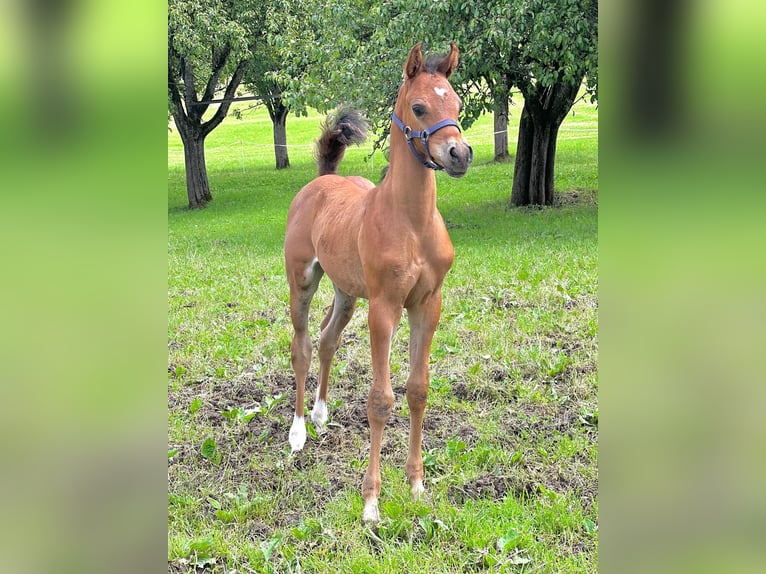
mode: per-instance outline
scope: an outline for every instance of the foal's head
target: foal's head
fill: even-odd
[[[395,113],[408,126],[417,131],[426,130],[445,120],[456,120],[462,107],[462,102],[447,80],[458,65],[459,50],[453,41],[448,55],[424,59],[422,52],[422,43],[418,43],[411,50],[404,66],[404,82],[400,88]],[[472,162],[473,153],[457,126],[449,125],[440,129],[428,137],[428,147],[433,160],[452,177],[463,177]],[[415,145],[422,154],[424,150],[422,141],[415,140]]]

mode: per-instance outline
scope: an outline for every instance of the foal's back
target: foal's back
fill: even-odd
[[[335,286],[347,294],[357,297],[367,297],[357,242],[368,196],[375,186],[371,181],[357,176],[345,177],[334,175],[323,175],[313,180],[303,188],[295,198],[288,214],[285,254],[289,268],[302,268],[316,261],[330,278]]]

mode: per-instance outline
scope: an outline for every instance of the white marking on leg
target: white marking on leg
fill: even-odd
[[[434,92],[439,96],[443,98],[447,92],[446,88],[434,87]]]
[[[368,501],[365,504],[362,517],[362,521],[366,523],[378,523],[380,519],[378,507],[378,502],[376,498],[372,500]]]
[[[313,258],[304,271],[304,280],[307,284],[311,282],[315,272],[315,267],[318,262],[317,257]]]
[[[328,411],[327,406],[325,401],[318,398],[318,390],[317,393],[317,397],[313,408],[311,416],[312,420],[317,428],[317,430],[321,430],[324,426],[328,418]]]
[[[417,480],[411,487],[411,496],[413,500],[419,500],[423,495],[425,491],[423,484],[421,480]]]
[[[291,448],[291,454],[299,451],[303,449],[307,436],[304,418],[305,417],[294,415],[294,419],[289,434],[289,441]]]

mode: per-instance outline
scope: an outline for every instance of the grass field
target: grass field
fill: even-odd
[[[411,502],[403,468],[407,452],[408,412],[404,394],[408,360],[406,319],[398,329],[392,354],[392,382],[397,402],[383,441],[380,527],[362,526],[360,486],[368,452],[366,397],[371,377],[365,300],[346,329],[331,375],[329,427],[319,436],[312,429],[304,451],[290,458],[287,436],[292,418],[293,380],[289,362],[291,331],[281,249],[286,215],[292,196],[316,174],[310,148],[322,117],[288,118],[289,170],[275,171],[269,118],[264,109],[248,112],[242,120],[229,118],[207,138],[207,160],[213,201],[205,210],[187,211],[182,146],[174,130],[168,137],[168,568],[169,572],[541,572],[596,573],[598,556],[597,251],[597,110],[580,101],[561,127],[555,177],[559,206],[542,209],[507,209],[514,163],[492,163],[492,117],[484,117],[465,134],[475,151],[474,166],[460,181],[438,172],[439,208],[447,222],[457,257],[445,281],[443,313],[431,352],[431,385],[424,432],[427,501]],[[384,159],[365,160],[367,148],[350,149],[339,171],[378,180]],[[316,344],[320,319],[332,297],[330,282],[324,279],[315,298],[310,319]],[[511,153],[514,149],[521,106],[511,108]],[[306,396],[313,396],[318,360],[315,353]]]

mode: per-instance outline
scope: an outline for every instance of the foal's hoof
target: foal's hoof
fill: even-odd
[[[294,419],[289,434],[289,443],[291,447],[291,455],[302,450],[305,444],[307,435],[304,417],[299,417],[294,415]]]
[[[366,502],[364,508],[362,518],[362,522],[366,524],[376,524],[380,522],[380,517],[379,513],[377,500],[371,500],[373,501]]]
[[[311,418],[317,430],[322,430],[328,418],[328,413],[327,404],[322,400],[317,400],[312,410]]]
[[[416,501],[425,498],[425,489],[421,480],[417,480],[414,484],[411,485],[411,498]]]

